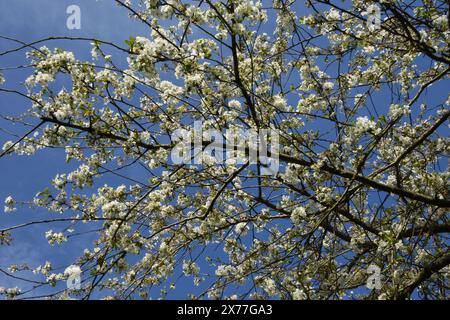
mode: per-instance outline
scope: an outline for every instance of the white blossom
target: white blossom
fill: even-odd
[[[306,209],[303,207],[297,207],[292,211],[291,218],[292,222],[296,225],[299,225],[306,217]]]

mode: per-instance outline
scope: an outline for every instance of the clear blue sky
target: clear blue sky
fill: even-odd
[[[0,13],[0,35],[15,38],[25,42],[29,42],[52,36],[89,37],[115,41],[122,45],[124,39],[128,39],[131,35],[146,35],[147,31],[142,24],[129,19],[123,8],[119,8],[110,0],[15,0],[13,1],[2,1]],[[30,200],[38,192],[48,186],[57,173],[67,172],[71,169],[65,165],[65,154],[60,150],[46,150],[31,157],[21,156],[11,156],[0,158],[0,199],[2,205],[0,215],[0,228],[34,220],[39,220],[54,216],[40,210],[21,208],[14,214],[3,214],[3,201],[9,194],[19,200]],[[82,243],[70,241],[70,247],[60,246],[51,247],[47,244],[44,234],[48,226],[36,226],[13,233],[17,240],[10,246],[0,246],[0,267],[6,269],[11,263],[27,263],[32,267],[36,267],[47,259],[63,266],[70,264],[82,253],[82,248],[91,247],[88,236]],[[19,114],[29,108],[29,102],[14,95],[1,94],[0,99],[0,115]],[[74,51],[79,59],[90,59],[90,49],[89,42],[72,42],[53,41],[45,44],[50,48],[60,46]],[[31,73],[31,69],[4,72],[7,80],[3,87],[23,90],[20,84]],[[81,9],[82,26],[80,30],[69,30],[66,26],[67,15],[66,10],[70,4],[77,4]],[[19,134],[26,131],[22,126],[14,125],[0,118],[0,145],[9,140],[15,140],[14,136],[9,135],[5,131]],[[25,50],[18,53],[0,57],[0,68],[23,64],[25,60]],[[23,284],[0,274],[0,286],[7,287]],[[16,43],[0,39],[0,52],[16,47]]]
[[[125,46],[124,41],[131,36],[149,36],[148,28],[141,23],[130,19],[126,10],[119,7],[111,0],[15,0],[2,3],[0,14],[0,35],[17,39],[27,43],[53,36],[85,37],[102,39]],[[47,149],[30,157],[14,155],[0,158],[0,227],[10,226],[34,220],[40,220],[55,217],[55,213],[49,214],[42,209],[36,210],[22,207],[12,214],[3,213],[3,200],[10,195],[19,201],[27,201],[33,198],[35,194],[50,186],[51,180],[59,173],[69,172],[76,168],[76,164],[66,165],[64,150]],[[32,269],[48,260],[57,268],[54,272],[63,272],[65,267],[73,263],[82,253],[84,248],[93,249],[92,241],[95,237],[94,233],[79,237],[64,244],[51,247],[45,239],[45,232],[50,228],[59,232],[67,224],[37,225],[14,231],[13,237],[17,239],[11,246],[0,246],[0,268],[6,270],[12,264],[27,263]],[[25,111],[30,105],[29,101],[14,95],[0,94],[0,115],[18,115]],[[73,51],[79,60],[91,60],[90,51],[92,46],[87,42],[57,40],[44,43],[49,48],[59,47]],[[2,87],[24,91],[22,84],[32,69],[4,71],[6,81]],[[0,118],[0,147],[8,140],[16,141],[16,137],[8,132],[18,135],[30,130]],[[69,30],[66,26],[67,17],[66,8],[74,3],[81,8],[81,30]],[[0,68],[22,65],[26,62],[24,50],[17,53],[0,57]],[[182,279],[177,282],[177,289],[168,297],[177,298],[186,298],[186,286],[192,287],[192,279]],[[0,273],[0,287],[23,287],[23,282],[12,279]],[[0,52],[17,47],[16,43],[0,39]],[[141,179],[140,172],[133,168],[120,172],[132,178]],[[110,178],[106,178],[100,182],[115,185],[121,183]],[[40,289],[32,293],[33,296],[49,292]],[[123,56],[118,54],[113,57],[124,60]],[[57,288],[64,288],[63,282]]]
[[[51,36],[91,37],[114,42],[121,44],[132,35],[148,35],[148,30],[141,24],[128,18],[126,10],[116,6],[112,0],[21,0],[8,1],[3,0],[0,12],[0,35],[16,38],[25,42],[29,42]],[[0,202],[10,195],[19,200],[28,200],[48,186],[56,174],[71,171],[65,163],[65,154],[59,150],[47,150],[38,153],[32,157],[12,156],[0,158]],[[57,265],[65,266],[72,263],[90,243],[91,237],[85,237],[83,242],[70,242],[70,246],[56,246],[52,248],[47,244],[44,234],[48,226],[34,226],[13,234],[19,239],[10,246],[0,246],[0,267],[5,269],[12,263],[27,263],[33,268],[49,259]],[[20,208],[17,213],[8,215],[0,211],[0,228],[32,220],[37,220],[53,216],[42,211]],[[19,114],[27,109],[29,102],[14,95],[1,94],[0,99],[0,115]],[[91,48],[87,43],[54,41],[45,44],[50,47],[62,46],[74,52],[79,59],[90,59],[89,53]],[[67,30],[66,25],[66,8],[72,4],[80,5],[82,15],[82,30]],[[3,87],[20,89],[20,83],[31,73],[30,68],[21,71],[5,72],[7,80]],[[0,147],[6,140],[15,140],[14,136],[8,135],[5,130],[18,134],[27,130],[0,118]],[[425,94],[423,100],[428,102],[445,101],[443,97],[448,93],[448,81],[444,81]],[[24,63],[24,50],[16,54],[0,57],[0,68]],[[8,287],[22,284],[0,274],[0,286]],[[12,42],[0,39],[0,52],[17,46]],[[381,114],[388,104],[381,93],[377,101],[380,105]],[[137,172],[127,172],[132,175]]]

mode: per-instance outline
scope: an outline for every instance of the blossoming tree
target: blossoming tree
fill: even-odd
[[[1,288],[0,293],[12,298],[29,297],[42,286],[56,287],[49,297],[157,298],[177,289],[190,298],[250,298],[315,299],[364,298],[373,299],[448,298],[450,269],[448,210],[450,206],[447,157],[448,141],[449,96],[429,98],[435,87],[447,89],[450,66],[448,1],[347,1],[167,0],[115,0],[125,13],[147,26],[149,37],[134,37],[114,43],[99,39],[65,38],[92,43],[92,61],[83,61],[62,48],[47,48],[54,37],[27,44],[14,39],[16,47],[0,54],[25,51],[33,69],[23,88],[0,87],[1,95],[15,94],[27,100],[31,108],[21,117],[10,118],[17,124],[32,125],[27,133],[4,144],[1,156],[30,155],[51,148],[65,148],[67,160],[77,164],[77,170],[59,173],[32,201],[7,197],[4,211],[11,215],[27,206],[42,207],[53,213],[52,219],[0,227],[1,246],[12,245],[22,240],[14,235],[19,229],[50,225],[44,236],[52,246],[81,239],[72,234],[91,226],[97,237],[64,272],[56,270],[50,261],[38,266],[14,267],[4,272],[17,280],[18,288]],[[267,155],[278,159],[279,167],[270,174],[262,174],[265,164],[229,159],[219,162],[201,154],[207,144],[202,142],[196,163],[176,163],[170,159],[177,142],[173,134],[181,129],[190,136],[194,122],[201,123],[201,130],[228,131],[225,141],[242,139],[241,131],[270,129],[278,134],[278,152]],[[78,288],[59,287],[73,272],[82,277]],[[369,266],[379,267],[378,285],[367,288]],[[369,6],[377,6],[380,19],[371,24]],[[140,170],[140,180],[123,174],[125,168]],[[177,287],[177,279],[187,277],[193,286]],[[33,268],[37,282],[19,275]]]

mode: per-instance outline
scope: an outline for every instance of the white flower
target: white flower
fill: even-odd
[[[35,274],[42,274],[47,276],[52,269],[52,267],[51,262],[48,261],[47,260],[43,266],[41,265],[31,271]]]
[[[11,213],[17,210],[14,208],[15,200],[10,196],[9,196],[5,199],[5,203],[4,212],[7,213]]]
[[[183,89],[169,81],[161,81],[159,85],[159,88],[161,96],[165,102],[177,102],[181,97],[183,93]]]
[[[9,206],[4,206],[4,212],[7,213],[11,213],[16,211],[17,210],[16,208],[8,207]]]
[[[409,114],[410,112],[410,106],[408,105],[401,106],[397,104],[392,104],[390,107],[389,112],[389,116],[393,119],[394,119],[400,116]]]
[[[21,290],[17,287],[13,287],[15,288],[9,288],[2,290],[3,291],[4,291],[9,299],[13,299],[18,296],[21,292]],[[1,290],[0,292],[1,293]]]
[[[387,300],[387,294],[385,293],[383,293],[378,296],[378,300]]]
[[[88,166],[84,164],[79,167],[79,169],[75,171],[70,173],[68,176],[68,180],[72,182],[76,185],[81,188],[85,186],[86,185],[91,185],[92,183],[92,173],[90,170],[89,166]]]
[[[389,243],[383,240],[380,240],[378,244],[377,253],[386,254],[387,251],[386,251],[389,245]]]
[[[68,277],[80,276],[82,272],[81,268],[79,266],[75,265],[71,265],[67,267],[64,272],[64,275]]]
[[[275,296],[277,293],[277,289],[276,284],[274,280],[269,278],[265,278],[263,282],[263,289],[271,296]]]
[[[376,48],[374,46],[368,45],[364,47],[364,52],[367,54],[373,54],[375,52]]]
[[[58,233],[52,231],[54,230],[50,230],[45,233],[45,235],[47,240],[50,245],[54,245],[55,243],[60,244],[63,242],[67,241],[67,239],[62,232]]]
[[[394,245],[397,250],[402,251],[406,251],[406,247],[404,243],[400,240],[399,241],[394,244],[396,245]]]
[[[303,207],[297,207],[292,211],[291,218],[292,222],[296,225],[300,224],[302,220],[306,217],[306,209]]]
[[[142,141],[147,143],[150,140],[151,136],[150,132],[146,131],[144,131],[140,133],[140,137]]]
[[[292,298],[295,300],[305,300],[307,297],[305,293],[304,294],[303,290],[297,288],[292,294]]]
[[[241,103],[237,100],[231,100],[228,104],[230,108],[236,109],[240,109],[241,107]]]
[[[8,141],[6,142],[5,142],[2,148],[3,151],[5,151],[12,147],[13,143],[14,145],[13,141]]]
[[[126,190],[126,186],[125,185],[121,185],[116,189],[115,193],[117,196],[121,196],[125,194]]]
[[[286,106],[287,106],[286,101],[286,99],[280,95],[274,95],[273,98],[272,105],[276,108],[280,110],[285,110]]]
[[[15,200],[11,197],[13,196],[8,196],[5,200],[5,204],[9,206],[11,206],[15,204]]]
[[[331,10],[326,13],[326,16],[328,20],[335,20],[333,21],[339,20],[341,19],[340,14],[341,13],[337,10],[333,8]]]
[[[447,15],[440,15],[442,16],[434,17],[433,22],[434,24],[439,27],[445,27],[447,23]]]
[[[193,275],[198,275],[200,271],[200,269],[199,267],[195,262],[191,261],[183,261],[183,272],[186,276]]]
[[[62,280],[64,278],[62,274],[58,273],[60,274],[51,273],[53,274],[48,275],[46,279],[46,280],[51,286],[55,287],[57,282],[58,281]]]
[[[44,86],[46,85],[53,80],[53,76],[51,74],[39,72],[34,78],[34,82],[40,84]]]
[[[235,232],[240,235],[244,235],[246,234],[248,230],[247,223],[243,222],[239,223],[235,226]]]
[[[361,133],[364,132],[368,131],[373,130],[376,128],[376,124],[374,121],[370,120],[369,120],[367,116],[363,116],[365,117],[358,117],[356,120],[355,127],[356,131],[361,132]]]
[[[66,179],[66,175],[64,174],[59,174],[54,178],[53,183],[54,184],[56,188],[61,189],[64,187],[67,181]]]
[[[329,81],[325,82],[323,85],[323,89],[328,91],[333,89],[334,85],[334,83]]]
[[[94,60],[98,60],[98,56],[99,52],[98,48],[95,44],[94,46],[91,50],[91,55],[93,59]]]
[[[221,265],[219,266],[218,266],[215,272],[216,275],[220,277],[223,276],[227,276],[232,275],[236,271],[234,267],[227,265]]]
[[[430,255],[428,254],[426,250],[419,248],[417,251],[416,262],[420,263],[424,263],[425,262],[429,259]]]
[[[107,203],[102,206],[102,211],[104,212],[104,216],[107,217],[114,217],[117,215],[122,215],[126,213],[127,207],[125,203],[120,202],[116,200]]]

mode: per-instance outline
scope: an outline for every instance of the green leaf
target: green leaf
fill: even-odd
[[[136,41],[135,37],[131,37],[127,40],[125,40],[125,45],[126,43],[129,47],[131,51],[134,47]]]
[[[44,190],[38,193],[37,194],[38,197],[46,198],[50,197],[50,192],[48,187],[47,186]]]

